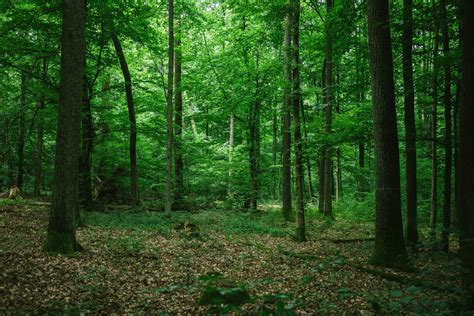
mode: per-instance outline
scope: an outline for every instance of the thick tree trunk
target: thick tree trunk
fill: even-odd
[[[432,94],[433,101],[431,111],[431,138],[432,166],[431,193],[431,204],[430,223],[430,227],[433,231],[436,229],[437,221],[438,191],[437,181],[438,175],[437,135],[437,117],[438,95],[438,72],[439,64],[437,60],[438,55],[439,41],[437,11],[436,2],[433,0],[434,29],[435,29],[434,34],[433,63],[433,78],[432,85],[433,89]]]
[[[406,235],[407,243],[412,246],[416,245],[418,241],[417,220],[417,186],[416,163],[416,127],[415,122],[414,99],[413,66],[412,54],[413,38],[413,29],[412,0],[404,0],[404,5],[403,39],[402,43],[403,53],[403,73],[404,95],[404,118],[405,130],[406,162]]]
[[[387,266],[404,266],[407,260],[407,256],[404,242],[401,211],[399,153],[396,114],[393,73],[393,63],[389,19],[388,0],[367,0],[369,56],[372,86],[372,111],[374,123],[375,162],[376,174],[376,206],[375,245],[372,263]]]
[[[444,69],[444,106],[445,128],[444,142],[445,156],[444,183],[443,215],[443,228],[441,238],[443,250],[448,254],[449,248],[449,236],[451,220],[451,195],[452,191],[451,187],[452,163],[452,138],[451,95],[451,68],[449,62],[449,40],[447,15],[446,0],[441,0],[440,7],[441,12],[442,30],[443,54],[445,58]]]
[[[182,141],[183,119],[183,97],[181,80],[182,82],[182,57],[181,34],[179,23],[176,28],[175,47],[175,113],[175,120],[174,124],[175,130],[174,154],[175,170],[175,186],[176,184],[174,199],[175,206],[181,204],[181,197],[184,193],[184,182],[183,173],[184,163],[182,151]]]
[[[313,199],[314,195],[312,180],[312,175],[311,160],[309,156],[307,156],[306,158],[305,156],[307,173],[308,183],[308,199],[309,203],[313,203]],[[303,126],[303,130],[304,140],[305,144],[307,144],[308,136],[306,122],[306,117],[304,103],[301,96],[300,104],[301,106],[301,115]],[[306,150],[307,146],[305,146]]]
[[[303,154],[300,117],[300,100],[301,96],[300,79],[300,67],[299,44],[300,12],[300,0],[294,0],[294,18],[292,22],[293,37],[293,79],[293,111],[295,158],[296,184],[296,204],[297,226],[297,232],[296,239],[301,242],[306,240],[304,210],[304,177]]]
[[[292,79],[291,70],[291,36],[292,14],[292,0],[288,0],[287,4],[288,6],[287,14],[285,20],[284,51],[284,98],[282,120],[282,210],[284,219],[288,221],[291,220],[292,203],[291,194],[291,83]]]
[[[38,104],[37,132],[36,149],[35,177],[34,186],[34,194],[37,198],[41,195],[42,173],[43,146],[44,124],[44,119],[45,97],[43,93]],[[43,60],[42,78],[45,82],[47,80],[48,66],[48,61],[45,57]]]
[[[459,119],[458,142],[459,149],[458,156],[458,169],[459,167],[457,205],[459,217],[460,236],[459,234],[461,264],[463,268],[462,272],[463,286],[466,292],[464,311],[468,312],[474,310],[474,198],[474,147],[472,144],[472,135],[474,135],[474,63],[473,59],[474,53],[474,2],[470,0],[461,0],[461,11],[463,15],[463,32],[462,39],[463,45],[462,52],[462,89],[459,106]]]
[[[165,212],[169,214],[171,211],[173,201],[172,186],[172,174],[171,170],[172,168],[173,146],[173,96],[174,74],[174,4],[174,0],[169,0],[169,5],[168,9],[169,13],[168,20],[169,43],[168,60],[168,78],[167,101],[167,147],[166,170],[165,202]],[[206,135],[207,137],[207,130]]]
[[[16,186],[21,190],[23,189],[24,169],[24,157],[25,135],[26,130],[25,123],[26,99],[27,91],[27,87],[28,79],[26,73],[22,72],[21,77],[21,93],[20,98],[19,121],[18,149],[17,155],[18,153],[18,160],[17,177]]]
[[[138,195],[137,172],[136,144],[137,136],[136,116],[135,113],[134,101],[132,89],[132,82],[127,62],[119,39],[115,32],[112,33],[112,38],[117,56],[119,60],[125,83],[125,89],[128,109],[130,128],[130,141],[129,145],[130,167],[130,200],[133,205],[137,205],[139,200]]]
[[[59,118],[56,139],[56,149],[52,201],[45,250],[54,253],[71,254],[80,248],[75,238],[74,218],[79,206],[78,181],[78,169],[80,145],[80,121],[83,86],[85,48],[85,23],[86,7],[84,1],[62,0],[62,21],[61,54]]]

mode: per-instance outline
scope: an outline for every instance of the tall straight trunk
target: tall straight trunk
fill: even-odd
[[[229,141],[228,160],[229,164],[228,179],[228,185],[227,194],[229,197],[233,197],[232,180],[232,167],[233,153],[235,137],[235,116],[233,113],[230,115],[229,124]]]
[[[407,260],[407,256],[404,242],[401,212],[400,179],[399,153],[396,114],[391,37],[390,33],[388,0],[367,0],[368,25],[369,55],[372,87],[372,112],[374,123],[375,162],[376,176],[376,191],[375,195],[376,203],[375,244],[372,263],[385,266],[404,266]]]
[[[296,204],[297,226],[297,232],[296,239],[301,242],[306,240],[304,211],[304,177],[303,154],[300,117],[300,100],[301,96],[300,77],[300,66],[299,43],[300,13],[300,0],[294,0],[294,12],[292,24],[293,36],[292,35],[293,42],[292,46],[293,50],[293,112],[294,132],[295,160],[296,182]]]
[[[272,117],[272,197],[275,201],[276,200],[278,195],[278,179],[277,170],[275,167],[277,164],[277,149],[278,137],[277,132],[278,134],[278,126],[277,115],[274,113]]]
[[[128,66],[122,47],[121,43],[116,33],[112,32],[112,39],[117,57],[119,60],[125,83],[125,89],[128,109],[130,129],[129,136],[129,146],[130,168],[130,200],[133,206],[134,205],[138,204],[137,166],[136,149],[137,130],[135,110],[131,78]]]
[[[59,112],[58,128],[56,138],[56,151],[54,167],[52,202],[46,241],[44,249],[48,252],[70,254],[80,249],[75,236],[74,218],[79,206],[78,181],[79,180],[78,169],[80,145],[80,121],[83,86],[85,47],[85,22],[86,10],[85,1],[63,0],[62,5],[61,67],[60,69]]]
[[[325,184],[324,177],[324,158],[320,158],[318,161],[318,173],[319,177],[318,182],[318,210],[320,213],[324,213],[324,182]],[[323,152],[322,154],[321,152],[321,156],[324,156]]]
[[[259,130],[260,120],[260,108],[261,104],[260,95],[260,85],[258,75],[258,59],[257,62],[256,91],[255,103],[250,105],[249,126],[249,134],[248,139],[249,145],[249,157],[250,179],[250,183],[249,208],[256,210],[257,208],[259,192],[259,140],[260,134]]]
[[[325,94],[326,98],[325,103],[325,134],[330,135],[332,131],[332,115],[334,98],[333,85],[333,65],[332,60],[333,56],[333,27],[330,17],[332,13],[333,4],[333,0],[326,0],[327,17],[329,17],[326,22],[326,37],[325,60],[325,77],[326,90]],[[332,199],[333,177],[332,154],[332,146],[326,146],[324,154],[324,214],[327,216],[332,216]]]
[[[168,78],[167,101],[167,147],[166,170],[165,202],[165,212],[169,214],[171,211],[173,197],[172,192],[172,174],[171,170],[172,168],[173,146],[173,105],[174,65],[174,0],[169,0],[168,11],[169,11],[168,22],[169,41],[168,44],[169,48],[168,55]]]
[[[93,149],[94,133],[92,121],[91,96],[89,96],[89,90],[87,84],[87,75],[84,76],[83,97],[81,111],[81,143],[79,165],[79,199],[81,208],[85,211],[92,211],[93,207],[91,167],[92,163],[92,153]]]
[[[460,249],[459,251],[462,268],[462,275],[463,287],[466,293],[465,298],[464,311],[469,312],[474,310],[474,198],[474,146],[472,146],[472,135],[474,135],[474,62],[472,56],[474,56],[474,2],[469,0],[461,0],[461,9],[463,22],[462,43],[462,81],[461,85],[462,89],[459,106],[459,118],[458,141],[459,150],[458,155],[458,166],[459,170],[458,181],[458,186],[457,207],[459,215],[459,226],[460,230],[459,237]]]
[[[444,142],[445,156],[444,183],[443,215],[443,228],[441,238],[443,250],[447,253],[449,249],[449,236],[451,220],[451,195],[452,191],[451,187],[452,151],[452,138],[451,95],[451,68],[448,61],[449,53],[449,39],[446,0],[441,0],[440,7],[442,27],[443,54],[445,58],[444,69],[444,106],[445,128]]]
[[[404,114],[406,158],[406,235],[407,243],[411,245],[416,245],[418,241],[417,218],[417,189],[416,160],[416,129],[415,120],[414,97],[413,68],[412,50],[413,44],[413,29],[412,0],[404,0],[403,17],[403,37],[402,41],[403,57],[403,73],[404,95]]]
[[[437,116],[438,94],[438,72],[439,64],[437,60],[439,47],[439,37],[437,11],[438,11],[435,0],[433,0],[434,31],[433,63],[433,76],[432,85],[433,89],[432,94],[431,123],[431,141],[432,163],[431,195],[430,229],[435,230],[437,223],[438,188],[437,183],[438,174],[437,135]]]
[[[313,198],[314,194],[312,180],[312,174],[311,161],[310,156],[306,157],[305,156],[308,181],[308,201],[313,204]],[[307,124],[305,112],[304,103],[301,96],[300,104],[301,106],[301,116],[303,125],[303,129],[304,141],[306,145],[307,143],[308,137],[307,128]]]
[[[174,154],[175,170],[175,196],[174,203],[179,204],[181,200],[181,195],[184,194],[184,183],[183,172],[184,164],[182,150],[182,141],[183,119],[183,109],[182,78],[182,53],[181,38],[182,34],[180,30],[179,20],[176,27],[175,48],[175,115],[175,120],[174,124],[175,130]]]
[[[17,177],[16,186],[22,190],[23,189],[24,167],[24,157],[25,135],[25,117],[26,105],[27,85],[28,79],[26,73],[22,72],[21,75],[21,93],[20,98],[19,121],[19,125],[18,148],[18,160]]]
[[[7,116],[6,112],[3,116],[3,141],[6,158],[7,166],[7,188],[13,187],[15,183],[14,174],[13,159],[12,150],[10,142],[10,137],[8,132],[9,130],[9,126]]]
[[[336,191],[336,200],[338,201],[342,198],[343,194],[342,181],[342,165],[341,167],[342,153],[340,147],[337,147],[336,152],[336,187],[335,185]],[[340,102],[338,94],[336,94],[336,102],[335,100],[336,106],[336,113],[340,115]],[[337,80],[336,84],[339,85],[340,83],[340,76],[338,72],[336,76]]]
[[[42,172],[43,148],[44,122],[45,97],[43,93],[38,104],[37,132],[36,149],[35,177],[34,186],[34,193],[35,197],[39,197],[41,194]],[[48,68],[48,60],[43,58],[42,78],[45,82],[47,78]]]
[[[291,68],[291,27],[293,18],[292,17],[292,0],[288,0],[287,4],[288,6],[287,14],[285,20],[284,49],[284,96],[282,120],[282,210],[284,219],[288,221],[291,220],[292,203],[291,192],[291,83],[292,79]]]

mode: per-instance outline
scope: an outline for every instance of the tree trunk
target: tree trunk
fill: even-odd
[[[334,97],[333,86],[333,66],[332,62],[333,48],[333,27],[330,16],[332,14],[333,0],[327,0],[326,2],[327,14],[328,18],[326,22],[326,37],[325,60],[325,83],[326,87],[325,96],[326,97],[325,104],[325,134],[330,135],[332,131],[332,114]],[[324,156],[324,215],[332,217],[332,194],[333,182],[332,149],[330,145],[325,148]]]
[[[439,64],[437,60],[438,56],[439,38],[437,12],[436,2],[433,0],[434,31],[433,65],[433,78],[432,85],[433,89],[432,94],[433,101],[431,111],[431,136],[432,166],[431,195],[430,227],[433,231],[436,229],[437,221],[437,209],[438,199],[437,194],[438,189],[437,182],[438,175],[437,152],[437,116],[438,94],[438,72]]]
[[[313,203],[313,198],[314,194],[312,181],[312,177],[311,160],[309,156],[305,157],[306,163],[308,182],[308,199],[309,203]],[[301,103],[301,116],[303,125],[303,129],[304,141],[306,145],[307,143],[308,137],[305,111],[304,107],[304,103],[301,96],[300,105]]]
[[[92,114],[90,98],[88,91],[87,83],[84,81],[83,94],[83,98],[81,110],[81,120],[82,130],[81,145],[79,167],[79,188],[80,206],[85,211],[92,211],[93,209],[92,184],[91,173],[92,155],[94,136],[94,132],[92,122]]]
[[[272,197],[275,201],[276,200],[278,196],[278,176],[276,167],[277,163],[277,154],[278,148],[277,150],[278,136],[278,126],[277,115],[274,113],[272,117]]]
[[[182,53],[181,38],[182,34],[180,30],[179,20],[176,27],[175,48],[175,119],[174,125],[175,129],[174,155],[175,167],[175,186],[176,184],[174,203],[178,206],[181,202],[181,195],[184,194],[184,183],[183,172],[184,164],[182,150],[182,141],[183,119],[183,102],[182,87],[181,83],[182,79]]]
[[[136,116],[135,113],[134,101],[132,89],[132,82],[127,62],[119,39],[115,32],[112,33],[112,38],[116,53],[119,60],[125,83],[125,89],[128,109],[130,128],[130,141],[129,145],[130,167],[130,200],[132,205],[137,205],[139,200],[138,195],[137,172],[136,144],[137,136]]]
[[[413,38],[413,29],[412,0],[404,0],[403,17],[403,36],[402,40],[403,58],[403,73],[404,95],[404,118],[405,130],[406,162],[406,235],[407,243],[412,246],[416,245],[418,241],[417,220],[417,185],[416,162],[416,127],[415,122],[414,99],[413,66],[412,54]]]
[[[174,57],[174,0],[169,0],[168,32],[169,32],[168,73],[167,105],[167,148],[166,171],[165,203],[165,212],[169,214],[171,211],[173,197],[172,192],[172,175],[171,171],[172,167],[173,147],[173,97]]]
[[[41,194],[42,172],[43,146],[44,124],[44,119],[45,97],[43,93],[40,100],[38,104],[37,132],[36,151],[35,176],[34,187],[34,193],[35,197],[39,198]],[[45,57],[43,60],[42,78],[45,82],[47,80],[48,66],[48,61]]]
[[[369,56],[372,86],[372,112],[374,123],[375,162],[376,174],[376,202],[375,245],[372,263],[385,266],[406,266],[407,256],[403,236],[401,211],[399,154],[394,87],[392,50],[389,20],[388,0],[367,0],[368,25]]]
[[[445,156],[444,183],[443,216],[443,228],[441,236],[442,246],[443,250],[448,254],[449,248],[449,236],[451,220],[451,180],[452,158],[452,140],[451,135],[452,131],[451,102],[451,68],[449,62],[449,40],[447,15],[446,0],[441,0],[440,6],[442,25],[443,54],[445,58],[444,67],[444,105],[445,127],[445,138],[444,142]]]
[[[228,160],[229,164],[228,179],[228,186],[227,195],[231,198],[233,197],[232,182],[232,169],[233,151],[235,136],[234,137],[235,125],[235,117],[233,113],[230,115],[229,124],[229,143]]]
[[[19,125],[18,148],[18,160],[17,177],[16,186],[21,190],[23,189],[24,167],[24,157],[25,135],[25,117],[26,105],[27,85],[28,79],[26,73],[22,72],[21,75],[21,94],[20,98],[19,121]]]
[[[291,70],[291,27],[293,18],[292,17],[292,0],[288,0],[287,4],[288,6],[287,14],[285,20],[284,49],[284,98],[282,120],[282,206],[283,218],[288,221],[291,220],[292,203],[291,194],[291,83],[292,79]]]
[[[474,2],[470,0],[461,0],[461,11],[463,15],[462,53],[462,90],[459,107],[459,117],[458,144],[459,148],[458,159],[459,176],[457,205],[459,216],[460,235],[459,236],[461,264],[463,268],[462,272],[463,286],[466,291],[464,311],[468,312],[474,310],[474,198],[474,146],[472,146],[472,135],[474,135],[474,64],[473,60],[474,52]]]
[[[300,66],[299,43],[300,13],[300,0],[294,0],[294,6],[292,26],[293,36],[293,77],[293,111],[295,158],[296,184],[296,204],[297,226],[297,232],[296,239],[301,242],[306,241],[304,210],[304,178],[303,155],[300,118],[300,100],[301,96],[300,79]]]
[[[85,1],[63,0],[62,5],[61,67],[60,72],[60,93],[58,128],[56,138],[56,150],[54,170],[52,202],[47,235],[44,249],[48,252],[67,254],[71,254],[80,249],[75,236],[74,218],[79,205],[78,182],[78,169],[80,145],[80,121],[83,86],[85,48],[85,20],[86,10]]]

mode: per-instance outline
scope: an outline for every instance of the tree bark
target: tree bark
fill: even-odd
[[[306,163],[307,174],[308,182],[308,199],[309,203],[313,203],[313,199],[314,195],[312,180],[312,174],[311,161],[310,157],[305,157]],[[304,103],[301,96],[300,105],[301,103],[301,115],[303,127],[304,142],[307,144],[308,137],[305,111],[304,104]],[[307,146],[305,146],[306,150]]]
[[[169,39],[168,47],[169,45],[168,60],[168,78],[167,101],[167,147],[166,170],[165,202],[165,212],[169,214],[171,211],[173,201],[172,186],[172,175],[171,171],[172,167],[173,149],[173,105],[174,63],[174,0],[169,0],[168,11],[168,30],[169,34],[168,41]]]
[[[52,203],[45,247],[46,252],[70,254],[80,249],[75,236],[74,218],[79,205],[78,182],[78,170],[80,143],[80,120],[83,86],[85,47],[85,22],[86,10],[85,1],[62,0],[62,22],[61,53],[59,118],[56,139],[56,150],[54,170]]]
[[[333,84],[333,65],[332,60],[333,56],[333,26],[331,22],[331,17],[333,6],[333,0],[327,0],[326,3],[327,16],[326,25],[326,37],[325,60],[325,84],[326,88],[325,95],[325,134],[330,135],[332,131],[332,115],[334,99]],[[332,146],[328,145],[325,149],[324,154],[324,214],[327,216],[332,217],[332,199],[333,177],[332,152]]]
[[[430,227],[433,231],[436,229],[437,221],[438,189],[437,182],[438,174],[437,135],[437,116],[438,94],[438,72],[439,64],[437,60],[439,47],[439,35],[436,2],[433,0],[434,33],[433,63],[433,78],[432,85],[433,89],[432,94],[433,101],[431,111],[431,136],[432,168],[431,191],[431,204],[430,223]]]
[[[181,38],[182,34],[180,30],[179,20],[177,21],[175,43],[175,109],[175,143],[174,141],[175,183],[176,187],[175,190],[174,203],[178,206],[181,202],[181,197],[184,192],[184,182],[183,173],[184,163],[182,149],[183,112],[182,79],[182,53]]]
[[[406,266],[407,256],[403,236],[401,211],[399,154],[394,87],[392,50],[389,20],[388,0],[367,0],[368,25],[369,55],[372,87],[372,112],[374,123],[375,162],[376,174],[376,191],[375,195],[376,203],[375,244],[372,263],[385,266]]]
[[[474,146],[472,146],[472,135],[474,135],[474,62],[472,56],[474,56],[474,2],[469,0],[461,0],[461,10],[463,19],[462,48],[462,89],[459,106],[459,119],[458,142],[459,149],[458,156],[458,169],[459,167],[457,205],[459,216],[459,224],[460,232],[459,236],[460,250],[460,257],[462,268],[462,272],[463,286],[466,292],[464,308],[466,312],[474,310],[474,198]]]
[[[292,37],[293,39],[293,88],[293,111],[295,158],[296,184],[296,204],[297,226],[297,234],[296,239],[301,242],[306,241],[304,211],[304,177],[303,154],[300,117],[300,100],[301,96],[300,77],[300,66],[299,43],[300,13],[300,0],[294,0],[294,11],[292,27],[293,33]]]
[[[137,130],[135,110],[131,78],[128,66],[122,47],[121,43],[116,33],[112,32],[112,38],[116,53],[119,60],[125,83],[125,89],[128,109],[130,129],[129,144],[130,168],[130,200],[132,205],[137,205],[139,201],[138,193],[137,172],[136,144],[137,136]]]
[[[37,132],[36,149],[35,177],[34,186],[34,193],[35,197],[39,198],[41,194],[42,174],[43,145],[44,125],[44,119],[45,97],[43,93],[38,104]],[[42,78],[45,82],[47,80],[48,66],[48,61],[45,57],[43,60]]]
[[[17,177],[16,186],[21,190],[23,189],[24,169],[24,157],[25,135],[26,130],[25,123],[26,100],[28,79],[26,73],[22,72],[21,75],[21,93],[20,98],[19,121],[18,149],[18,158]]]
[[[292,0],[288,0],[287,5],[287,14],[285,20],[284,49],[284,96],[282,120],[282,210],[284,219],[288,221],[291,220],[292,203],[291,194],[291,83],[292,79],[291,70],[291,36],[292,14]]]
[[[444,183],[443,216],[443,228],[441,236],[442,248],[447,254],[449,250],[449,238],[451,219],[451,195],[452,191],[451,187],[452,165],[452,118],[451,113],[452,109],[451,102],[451,67],[449,61],[449,39],[446,0],[441,0],[440,4],[440,8],[442,24],[442,31],[443,53],[445,58],[444,67],[444,106],[445,128],[444,142],[445,156]]]
[[[404,0],[403,15],[403,36],[402,40],[403,58],[403,73],[404,95],[404,123],[405,127],[406,167],[406,235],[407,243],[412,246],[416,245],[418,241],[417,218],[417,195],[416,152],[416,132],[414,102],[413,64],[412,56],[413,38],[413,27],[412,0]]]

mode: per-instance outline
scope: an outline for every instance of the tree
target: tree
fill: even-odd
[[[293,54],[293,73],[292,77],[293,83],[293,110],[295,158],[296,188],[296,204],[297,226],[297,234],[296,239],[299,241],[306,241],[304,211],[304,177],[303,154],[301,131],[300,106],[301,93],[300,80],[300,64],[299,41],[300,17],[300,13],[301,7],[300,0],[294,0],[293,6],[294,6],[292,26],[292,30],[293,44],[292,48]]]
[[[169,0],[168,9],[168,59],[168,77],[167,100],[167,145],[166,168],[166,176],[165,199],[165,211],[167,214],[171,212],[173,196],[172,193],[172,175],[171,170],[172,166],[173,148],[173,105],[174,65],[174,0]]]
[[[393,73],[393,63],[389,19],[388,0],[367,0],[369,54],[372,88],[372,113],[374,124],[375,163],[376,175],[375,190],[376,207],[375,244],[372,263],[387,266],[402,266],[406,264],[407,257],[403,235],[401,212],[399,152],[398,143],[395,101]]]
[[[326,31],[325,64],[324,77],[325,75],[325,91],[323,91],[325,96],[325,133],[330,136],[332,129],[332,122],[334,97],[333,74],[333,36],[331,12],[334,4],[332,0],[326,0],[326,7],[327,12]],[[323,192],[324,196],[324,215],[332,217],[332,199],[333,177],[332,150],[332,145],[327,145],[324,150],[324,188]]]
[[[175,142],[174,146],[175,154],[175,181],[176,185],[175,194],[175,199],[174,203],[179,204],[178,202],[181,200],[181,196],[184,192],[184,185],[183,170],[184,166],[182,142],[183,120],[183,102],[182,79],[182,47],[181,43],[182,39],[182,35],[180,21],[177,21],[175,41],[175,114]]]
[[[415,245],[418,241],[417,220],[417,190],[416,133],[414,99],[413,66],[412,52],[413,42],[413,15],[412,10],[413,4],[412,0],[404,0],[403,13],[403,36],[402,40],[403,58],[403,73],[404,95],[404,112],[406,159],[406,235],[407,242],[411,245]]]
[[[431,195],[431,203],[430,226],[433,232],[436,228],[437,223],[438,189],[437,183],[438,173],[437,137],[437,123],[438,119],[437,117],[438,95],[438,78],[439,66],[438,57],[439,45],[438,14],[437,6],[435,1],[433,1],[433,22],[434,26],[433,69],[432,88],[433,86],[432,95],[431,122],[431,143],[432,165]]]
[[[293,16],[293,11],[292,0],[288,0],[287,5],[287,11],[285,21],[284,48],[284,96],[282,120],[282,197],[283,205],[282,209],[284,218],[288,221],[291,219],[291,210],[292,206],[291,199],[291,84],[292,80],[291,51],[291,31]]]
[[[47,252],[67,254],[73,253],[80,248],[76,240],[74,222],[74,217],[79,206],[78,181],[78,170],[80,139],[80,118],[83,87],[85,43],[85,22],[86,10],[85,1],[63,0],[62,5],[61,67],[60,74],[59,107],[59,116],[56,140],[56,152],[54,166],[53,193],[45,248]]]
[[[21,72],[21,88],[19,118],[19,124],[18,147],[18,165],[16,186],[21,189],[23,189],[24,169],[24,158],[25,136],[26,131],[25,120],[26,102],[27,92],[28,78],[25,72]]]
[[[449,54],[450,50],[449,45],[449,34],[446,3],[446,0],[441,0],[440,5],[440,9],[442,25],[442,35],[444,64],[444,108],[445,126],[444,143],[445,157],[444,180],[443,219],[443,228],[441,236],[441,240],[443,249],[446,253],[449,251],[449,236],[451,220],[451,197],[452,155],[452,120],[451,113],[452,109],[451,104],[451,68],[449,60]]]
[[[125,89],[128,109],[130,129],[130,142],[129,146],[130,164],[130,200],[133,206],[134,205],[138,204],[137,166],[136,148],[137,132],[137,128],[135,112],[135,108],[132,87],[132,83],[129,69],[122,47],[121,42],[114,30],[112,33],[112,39],[117,56],[119,60],[125,83]]]
[[[472,18],[474,15],[474,1],[462,0],[461,5],[463,31],[462,36],[462,89],[460,98],[459,109],[458,143],[459,149],[458,154],[459,182],[457,187],[458,191],[456,204],[459,218],[459,224],[460,232],[459,236],[460,250],[460,257],[462,268],[462,276],[463,286],[466,292],[465,303],[465,310],[470,311],[474,310],[474,198],[474,176],[474,146],[472,146],[472,135],[474,135],[474,62],[472,58],[474,55],[474,21]]]
[[[34,187],[34,193],[35,197],[39,197],[41,194],[42,172],[43,148],[44,124],[44,118],[45,98],[44,93],[40,96],[40,100],[38,103],[37,133],[36,150],[35,176]],[[47,80],[48,68],[48,60],[44,57],[42,65],[42,78],[45,82]]]

